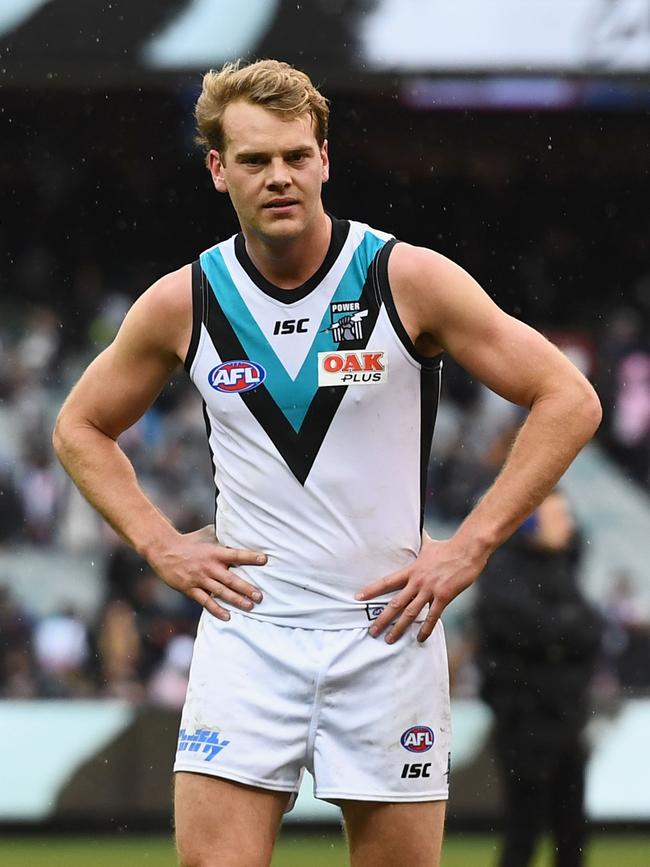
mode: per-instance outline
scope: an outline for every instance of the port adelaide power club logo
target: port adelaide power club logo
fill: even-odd
[[[362,310],[359,301],[344,301],[330,303],[330,317],[331,323],[324,331],[331,332],[333,340],[340,345],[340,343],[361,340],[363,336],[363,320],[368,314],[368,309]]]
[[[384,351],[344,350],[345,343],[354,343],[363,339],[364,320],[368,315],[368,309],[361,309],[360,301],[342,301],[330,303],[330,324],[322,331],[331,333],[332,339],[339,345],[337,350],[318,353],[318,387],[332,386],[381,383],[386,379],[387,373],[386,360]]]

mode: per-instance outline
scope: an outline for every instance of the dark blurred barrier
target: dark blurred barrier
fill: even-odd
[[[172,791],[172,765],[178,733],[178,716],[175,712],[145,707],[138,712],[130,726],[99,752],[79,767],[62,789],[57,799],[55,810],[55,818],[66,823],[77,819],[100,820],[113,824],[158,822],[162,825],[168,825],[171,813]]]
[[[168,828],[171,820],[172,768],[178,725],[178,713],[111,701],[41,701],[0,703],[0,765],[4,771],[0,794],[0,824],[55,828],[89,827]],[[645,783],[650,772],[650,757],[645,746],[650,728],[650,699],[627,700],[612,715],[595,717],[591,735],[594,742],[587,778],[587,808],[591,822],[647,826],[650,821],[650,794]],[[501,792],[495,769],[489,712],[478,701],[458,700],[453,705],[455,739],[449,819],[451,827],[489,827],[498,825],[501,807]],[[306,775],[298,802],[288,820],[300,823],[337,822],[338,810],[311,798],[311,779]]]

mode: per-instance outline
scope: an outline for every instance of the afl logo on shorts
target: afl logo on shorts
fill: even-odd
[[[213,368],[208,375],[209,384],[216,390],[223,393],[243,393],[256,388],[261,385],[266,377],[266,371],[260,364],[246,360],[226,361]]]
[[[413,726],[404,732],[400,739],[401,745],[407,750],[411,752],[419,753],[427,751],[433,746],[434,740],[434,735],[432,729],[427,726]]]

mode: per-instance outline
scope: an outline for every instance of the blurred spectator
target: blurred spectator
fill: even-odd
[[[499,862],[500,867],[526,867],[531,863],[536,842],[548,825],[552,834],[556,867],[577,867],[582,864],[586,831],[583,800],[586,753],[582,732],[587,718],[590,682],[601,641],[601,618],[580,593],[576,579],[580,548],[579,539],[564,496],[556,491],[549,496],[516,535],[493,554],[478,582],[478,601],[476,606],[477,660],[482,680],[481,695],[495,714],[495,742],[505,794],[505,839]]]
[[[51,451],[41,447],[34,447],[27,454],[20,484],[25,533],[29,540],[38,544],[47,544],[53,542],[57,528],[57,519],[64,489],[64,480],[59,467],[55,464]]]
[[[623,570],[614,577],[612,589],[605,602],[604,611],[607,625],[605,635],[604,647],[609,666],[609,673],[614,679],[613,687],[622,690],[646,690],[650,688],[650,611],[638,591],[631,576]]]
[[[161,662],[174,635],[175,628],[172,619],[159,602],[160,580],[153,572],[147,571],[135,577],[131,593],[135,614],[135,620],[140,642],[140,653],[138,669],[141,679],[146,683],[153,671]]]
[[[628,469],[633,480],[645,486],[650,486],[650,353],[639,350],[624,357],[617,368],[617,392],[613,411],[612,430],[618,449],[620,457]]]
[[[437,513],[445,519],[461,521],[471,509],[478,498],[492,482],[503,463],[518,431],[520,416],[518,408],[493,394],[491,399],[481,399],[466,416],[465,421],[457,437],[455,444],[446,457],[436,476],[436,489],[431,499]],[[493,407],[488,413],[486,406]],[[479,395],[488,390],[481,389]]]
[[[154,704],[178,710],[182,708],[185,700],[190,666],[192,658],[193,640],[189,635],[177,635],[167,645],[164,660],[155,671],[149,683],[148,696]]]
[[[44,306],[34,308],[26,318],[24,334],[19,341],[16,348],[16,360],[23,370],[31,372],[39,379],[46,377],[60,348],[61,336],[59,324],[53,311]]]
[[[138,676],[141,649],[140,640],[137,629],[135,612],[130,603],[122,599],[113,599],[108,604],[99,628],[97,644],[100,658],[102,687],[102,692],[108,696],[137,701],[142,699],[144,692]]]
[[[32,698],[38,690],[33,664],[31,644],[31,634],[32,624],[30,619],[11,596],[8,587],[0,586],[0,697],[9,698]]]
[[[13,476],[9,466],[0,464],[0,544],[18,540],[21,536],[24,528],[23,503],[19,492],[15,484]]]
[[[35,657],[39,667],[42,680],[41,693],[51,697],[62,697],[87,695],[91,690],[87,672],[90,654],[88,629],[82,618],[71,607],[59,614],[45,617],[36,624],[33,634],[33,644]]]

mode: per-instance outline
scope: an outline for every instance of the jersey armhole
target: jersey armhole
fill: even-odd
[[[388,276],[388,264],[391,253],[398,242],[398,239],[391,239],[380,250],[373,263],[373,280],[376,293],[384,305],[392,326],[398,338],[410,356],[424,368],[432,370],[438,369],[441,365],[441,356],[429,357],[423,355],[418,352],[410,338],[399,316],[394,300]]]
[[[202,324],[205,320],[207,305],[205,299],[205,282],[201,265],[199,259],[192,263],[191,269],[192,291],[192,329],[190,342],[184,363],[184,367],[189,376],[195,358],[198,347],[201,334],[201,328]]]

